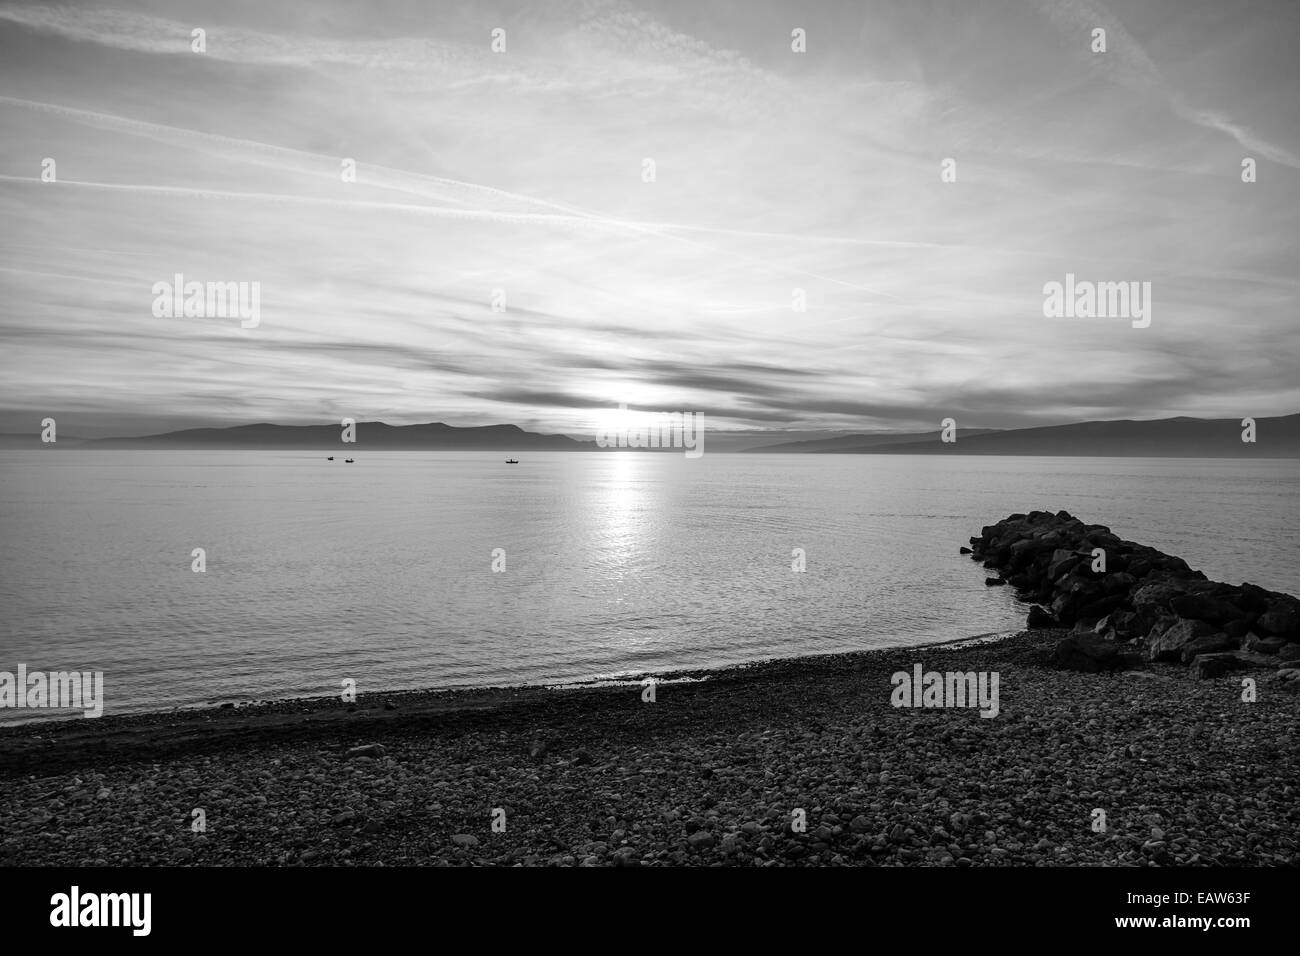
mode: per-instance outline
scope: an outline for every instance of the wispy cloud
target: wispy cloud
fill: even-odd
[[[0,213],[7,223],[0,283],[0,407],[146,418],[328,420],[338,412],[403,421],[517,421],[581,432],[612,404],[706,411],[722,427],[928,427],[949,414],[970,425],[1184,414],[1276,414],[1300,407],[1294,339],[1297,169],[1295,77],[1262,54],[1297,24],[1283,4],[1262,3],[1241,14],[1171,3],[833,3],[794,8],[774,2],[504,4],[358,7],[333,1],[228,8],[195,1],[172,7],[125,0],[117,7],[0,5]],[[1044,319],[1041,288],[1069,271],[1087,279],[1152,281],[1156,308],[1151,328]],[[151,287],[180,273],[196,281],[260,281],[263,319],[255,331],[216,319],[155,319]],[[1261,161],[1259,183],[1240,182],[1242,151]],[[1092,26],[1109,32],[1104,57],[1087,48]],[[790,51],[793,27],[808,29],[807,53]],[[191,29],[206,29],[207,53],[191,52]],[[57,182],[42,181],[42,159],[57,160]],[[506,29],[508,51],[493,53],[490,34]],[[944,159],[955,159],[956,183],[940,179]],[[356,160],[355,182],[342,180],[342,160]]]

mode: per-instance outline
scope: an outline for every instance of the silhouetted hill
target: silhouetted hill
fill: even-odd
[[[358,422],[355,427],[355,444],[343,444],[342,429],[338,424],[293,426],[264,423],[223,428],[198,428],[140,437],[103,439],[87,443],[88,447],[110,448],[239,449],[325,449],[343,452],[351,449],[426,450],[461,450],[492,449],[506,451],[542,450],[593,450],[595,442],[583,442],[561,435],[550,435],[528,432],[513,424],[467,427],[454,427],[441,422],[402,426],[395,426],[380,422]]]
[[[1155,457],[1300,458],[1300,414],[1256,419],[1256,443],[1243,443],[1241,419],[1206,420],[1186,417],[1147,421],[1102,421],[1019,429],[958,429],[956,443],[942,443],[939,430],[926,433],[869,433],[747,447],[744,452],[836,454],[938,454],[1111,457]],[[599,451],[595,441],[580,441],[564,435],[532,433],[511,424],[457,427],[440,422],[396,427],[382,422],[359,422],[356,427],[356,445],[344,445],[338,424],[299,426],[262,423],[221,428],[197,428],[139,437],[90,440],[61,436],[58,444],[45,447],[196,449],[315,449],[345,452],[350,449],[429,450],[491,450],[517,452],[532,450]],[[0,435],[0,447],[40,447],[39,432]]]
[[[1205,420],[1187,417],[1147,421],[1101,421],[990,432],[965,438],[959,433],[956,443],[941,443],[937,433],[922,441],[833,449],[823,453],[1016,455],[1034,456],[1290,458],[1300,457],[1300,414],[1256,420],[1256,442],[1243,443],[1241,419]]]
[[[0,448],[30,448],[39,447],[56,448],[60,446],[67,447],[85,445],[87,440],[76,436],[59,434],[55,443],[44,443],[41,439],[41,430],[37,428],[29,432],[15,433],[0,433]]]
[[[932,432],[890,433],[875,433],[855,434],[830,438],[778,443],[772,445],[744,448],[744,452],[783,453],[805,453],[839,451],[859,451],[873,446],[928,440],[939,440],[941,432],[937,429]],[[957,439],[991,432],[995,429],[970,429],[958,428]]]

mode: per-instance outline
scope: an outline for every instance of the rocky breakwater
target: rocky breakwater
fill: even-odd
[[[1064,511],[1010,515],[971,538],[970,557],[1001,573],[1001,579],[989,578],[988,583],[1007,583],[1017,589],[1019,598],[1034,604],[1028,615],[1029,628],[1072,628],[1054,647],[1052,659],[1061,668],[1090,671],[1115,670],[1155,661],[1187,663],[1196,677],[1206,678],[1253,667],[1276,668],[1283,680],[1300,679],[1300,599],[1246,583],[1235,585],[1210,581],[1182,559],[1118,537],[1103,525],[1088,524]]]

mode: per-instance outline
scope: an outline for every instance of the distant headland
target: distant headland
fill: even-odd
[[[932,431],[825,432],[826,436],[788,442],[789,432],[710,430],[709,446],[712,451],[775,454],[888,454],[1119,457],[1300,458],[1300,413],[1287,416],[1233,419],[1170,418],[1151,420],[1096,421],[1029,428],[995,429],[960,426],[952,419]],[[263,423],[222,427],[200,427],[146,435],[89,439],[60,434],[56,443],[43,442],[39,426],[26,433],[0,433],[0,448],[178,449],[338,449],[342,441],[341,424],[289,425]],[[455,426],[439,422],[395,426],[381,421],[355,422],[352,433],[357,450],[492,451],[585,451],[682,453],[676,448],[601,448],[594,430],[592,439],[528,431],[515,424]]]

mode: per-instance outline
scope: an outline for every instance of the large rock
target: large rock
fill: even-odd
[[[1230,621],[1223,625],[1223,631],[1229,636],[1240,641],[1244,640],[1250,632],[1256,618],[1248,616],[1246,618]]]
[[[1112,594],[1093,600],[1079,608],[1077,614],[1079,618],[1088,618],[1099,619],[1122,607],[1127,602],[1127,596],[1122,594]]]
[[[1033,605],[1030,609],[1027,621],[1027,628],[1032,629],[1053,628],[1058,626],[1058,623],[1045,609],[1038,605]]]
[[[1053,650],[1052,663],[1059,668],[1087,672],[1096,672],[1122,669],[1128,663],[1114,644],[1089,635],[1071,635],[1059,641]]]
[[[1099,620],[1094,630],[1098,636],[1106,640],[1123,642],[1128,641],[1145,633],[1140,630],[1140,619],[1134,612],[1119,610],[1111,613]]]
[[[1047,571],[1047,576],[1052,580],[1058,580],[1060,576],[1071,570],[1081,562],[1083,557],[1070,550],[1060,549],[1053,552]]]
[[[1201,654],[1192,660],[1190,669],[1193,676],[1199,679],[1206,679],[1220,676],[1231,671],[1242,669],[1246,666],[1240,659],[1233,654],[1228,652]]]
[[[1103,579],[1102,586],[1108,594],[1122,594],[1127,595],[1136,583],[1137,579],[1129,573],[1120,571],[1107,574]]]
[[[1206,636],[1195,638],[1184,645],[1180,654],[1180,660],[1184,663],[1189,663],[1197,656],[1203,654],[1211,654],[1219,652],[1235,650],[1237,646],[1235,641],[1222,632],[1218,632]]]
[[[1243,662],[1244,666],[1260,668],[1276,669],[1284,665],[1277,656],[1261,653],[1257,651],[1243,649],[1231,652],[1237,659]]]
[[[1076,579],[1072,575],[1067,578],[1070,583],[1063,590],[1058,588],[1057,597],[1052,601],[1051,609],[1054,615],[1064,624],[1070,624],[1083,616],[1083,609],[1090,606],[1101,596],[1100,587],[1096,582]],[[1100,613],[1093,617],[1101,617]]]
[[[1269,610],[1260,616],[1257,622],[1258,627],[1269,634],[1292,640],[1300,640],[1300,607],[1284,601],[1279,601],[1269,606]]]
[[[1245,614],[1234,605],[1205,594],[1185,594],[1170,599],[1169,606],[1173,613],[1182,618],[1200,620],[1221,627],[1231,621],[1243,618]]]
[[[1289,645],[1288,641],[1276,636],[1262,637],[1254,633],[1250,633],[1240,642],[1243,650],[1269,655],[1276,655],[1285,647]]]
[[[1170,610],[1170,602],[1175,598],[1184,594],[1186,589],[1185,584],[1166,579],[1143,584],[1132,595],[1132,602],[1135,609],[1141,611],[1147,608],[1154,608],[1165,611]]]
[[[1265,613],[1269,609],[1270,597],[1275,599],[1279,596],[1258,586],[1248,583],[1244,583],[1238,587],[1230,588],[1220,596],[1249,614],[1258,615]]]
[[[1148,660],[1154,661],[1163,660],[1176,661],[1180,660],[1184,647],[1196,639],[1216,633],[1212,626],[1203,621],[1178,619],[1175,623],[1158,633],[1154,631],[1148,637],[1145,649]]]

